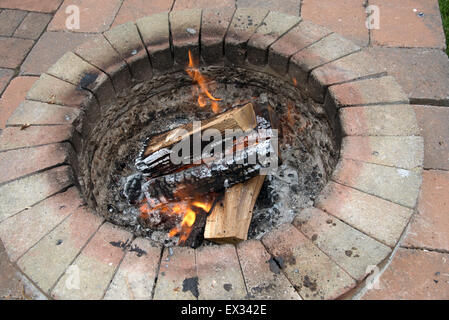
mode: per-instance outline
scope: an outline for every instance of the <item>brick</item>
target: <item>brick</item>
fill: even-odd
[[[176,0],[173,7],[173,10],[180,10],[200,8],[221,8],[219,7],[235,8],[235,0]]]
[[[192,300],[197,298],[198,292],[198,279],[196,270],[195,253],[195,249],[184,247],[173,247],[164,249],[159,271],[158,278],[153,299],[158,300]]]
[[[424,154],[423,138],[416,136],[402,137],[353,137],[345,137],[342,142],[341,155],[343,158],[389,166],[411,170],[415,168],[422,167]]]
[[[30,50],[33,46],[34,42],[32,40],[24,39],[12,38],[8,38],[0,37],[0,67],[14,69],[20,66],[22,62]]]
[[[17,27],[18,27],[27,14],[27,13],[23,11],[13,10],[4,10],[0,12],[0,36],[12,36]]]
[[[163,12],[168,12],[172,7],[174,0],[162,0],[152,1],[150,6],[146,0],[125,0],[122,5],[116,17],[112,26],[119,25],[128,22],[137,20],[145,17],[151,15]]]
[[[102,107],[108,106],[115,98],[115,90],[109,77],[103,72],[71,52],[67,52],[51,67],[47,70],[47,74],[52,75],[55,77],[68,82],[78,87],[92,91]]]
[[[52,291],[52,297],[63,300],[96,300],[101,299],[104,295],[117,267],[125,254],[120,246],[112,245],[115,243],[124,243],[131,240],[132,234],[120,228],[109,223],[105,223],[100,228],[80,254],[71,265]],[[70,281],[71,275],[70,268],[78,268],[80,277],[79,289],[67,287],[66,282]]]
[[[245,284],[241,271],[235,247],[228,244],[226,245],[205,246],[196,250],[196,256],[198,277],[199,297],[200,300],[209,300],[213,299],[224,300],[229,300],[244,299],[247,295]]]
[[[0,8],[5,8],[25,10],[29,11],[46,12],[53,12],[57,10],[63,0],[47,0],[43,1],[27,0],[15,1],[17,0],[0,0]]]
[[[342,130],[345,135],[356,136],[404,136],[421,135],[413,107],[409,105],[374,105],[376,106],[352,107],[339,109],[339,116],[342,126]]]
[[[298,292],[302,298],[306,300],[333,299],[337,298],[354,287],[355,281],[343,270],[291,224],[283,224],[265,235],[262,239],[264,245],[274,258],[281,266],[282,270]]]
[[[449,110],[445,108],[428,106],[414,106],[419,126],[421,129],[421,133],[424,139],[424,168],[429,169],[436,169],[449,170],[449,131],[447,125],[449,122]]]
[[[32,126],[22,130],[20,127],[9,127],[2,131],[2,135],[0,137],[0,151],[4,151],[21,148],[43,145],[47,144],[67,141],[72,137],[73,131],[72,126],[66,125],[61,125],[57,126]]]
[[[73,184],[73,180],[71,168],[67,166],[62,166],[18,180],[16,180],[0,186],[0,221],[1,221],[38,202],[68,187]]]
[[[54,31],[67,30],[66,21],[70,16],[66,12],[67,7],[74,5],[79,8],[80,16],[80,29],[69,29],[73,32],[103,32],[109,29],[121,5],[121,0],[104,0],[100,1],[96,0],[65,0],[63,4],[59,8],[48,27],[48,31]]]
[[[28,92],[26,98],[30,100],[40,101],[41,102],[60,105],[80,108],[89,106],[96,103],[94,100],[93,96],[89,91],[78,88],[72,84],[47,74],[42,74],[38,81],[36,81]]]
[[[331,85],[365,78],[382,75],[386,75],[386,73],[366,51],[362,52],[357,52],[327,64],[316,69],[311,72],[308,82],[309,91],[314,99],[323,102],[326,88]]]
[[[8,119],[7,124],[8,126],[37,125],[57,125],[72,124],[80,115],[80,110],[76,108],[62,106],[53,104],[49,104],[36,101],[26,100],[17,107],[12,115]]]
[[[300,22],[300,18],[298,17],[276,12],[269,12],[261,24],[248,41],[248,48],[247,59],[252,64],[260,66],[267,64],[268,55],[267,48],[285,33]]]
[[[207,64],[213,64],[221,61],[223,58],[224,36],[225,36],[235,11],[235,8],[222,8],[218,9],[203,9],[201,31],[201,55]]]
[[[24,38],[29,39],[37,40],[41,35],[50,21],[52,16],[48,14],[31,12],[28,14],[14,33],[14,37]]]
[[[0,68],[0,97],[6,88],[11,79],[14,77],[15,73],[13,70],[8,69],[4,69]]]
[[[202,9],[188,9],[190,10],[174,11],[170,12],[169,16],[172,39],[174,55],[174,61],[182,68],[188,65],[189,59],[188,53],[190,50],[193,59],[198,62],[199,60],[199,43]]]
[[[31,87],[37,79],[37,77],[15,77],[10,83],[8,87],[5,91],[0,102],[0,111],[1,109],[0,118],[0,129],[4,129],[7,120],[24,99],[27,92]]]
[[[251,8],[238,8],[235,12],[227,33],[225,39],[225,55],[228,61],[232,64],[242,65],[245,61],[247,49],[247,43],[256,30],[268,13],[269,12],[265,9],[255,7]]]
[[[423,104],[442,105],[449,106],[449,61],[447,55],[443,51],[435,49],[419,48],[392,48],[372,47],[367,50],[380,66],[397,80],[413,104]]]
[[[80,207],[72,214],[36,244],[23,256],[18,260],[17,264],[26,275],[41,288],[44,292],[49,293],[51,289],[65,272],[67,268],[78,255],[87,242],[98,229],[104,220],[85,207]],[[82,278],[83,274],[78,274]]]
[[[393,247],[399,239],[413,212],[412,210],[346,186],[334,182],[330,182],[321,193],[315,203],[316,207],[332,215],[348,224],[356,229],[361,231],[371,237]]]
[[[238,244],[237,251],[242,270],[250,299],[263,300],[300,300],[301,298],[287,279],[277,266],[260,241],[254,240],[248,240]]]
[[[296,227],[319,248],[332,259],[355,279],[360,281],[368,275],[370,271],[369,266],[377,265],[385,259],[391,251],[389,247],[369,237],[361,232],[330,215],[316,208],[307,208],[295,217],[293,224]]]
[[[73,52],[110,76],[115,90],[118,95],[122,95],[128,90],[132,83],[130,71],[127,65],[117,52],[104,37],[103,35],[98,35],[85,42],[76,48],[75,48]]]
[[[449,251],[449,235],[447,231],[449,227],[449,203],[447,195],[447,191],[449,187],[449,172],[436,170],[425,170],[423,173],[423,182],[417,208],[418,213],[414,216],[406,237],[402,243],[403,246],[418,248],[425,248],[435,250],[444,250]]]
[[[288,64],[291,56],[303,49],[320,40],[330,34],[332,32],[325,28],[307,21],[301,21],[300,23],[285,34],[270,46],[268,54],[268,65],[279,74],[285,74],[288,70]]]
[[[5,246],[7,252],[12,262],[18,259],[42,238],[63,221],[69,215],[75,211],[82,203],[78,190],[74,186],[66,191],[55,195],[30,208],[19,213],[7,219],[0,224],[0,236]]]
[[[142,42],[137,28],[135,24],[131,22],[117,26],[103,34],[127,63],[129,65],[132,76],[139,81],[150,79],[152,75],[152,70],[149,58]]]
[[[136,238],[133,242],[114,277],[105,295],[105,300],[151,300],[155,281],[159,264],[162,249],[159,244],[155,244],[144,238]]]
[[[271,0],[236,0],[236,6],[239,8],[243,7],[247,7],[254,8],[254,7],[267,9],[271,11],[275,11],[291,15],[299,15],[300,12],[301,0],[285,0],[281,1]]]
[[[449,299],[449,285],[447,279],[449,254],[416,250],[410,250],[399,248],[395,256],[387,270],[382,274],[376,287],[369,291],[361,298],[365,300],[382,300],[386,299],[391,300],[445,300]]]
[[[153,67],[155,71],[164,72],[173,66],[173,58],[170,43],[170,30],[168,12],[157,14],[145,18],[139,19],[136,23],[142,37],[144,44],[148,50]]]
[[[341,0],[337,2],[332,0],[317,1],[303,0],[301,8],[301,16],[305,19],[328,28],[333,31],[343,36],[361,46],[367,46],[369,41],[369,31],[365,25],[367,14],[365,10],[366,2],[363,0]]]
[[[429,47],[445,49],[445,38],[442,26],[441,15],[439,10],[438,1],[432,0],[376,0],[369,3],[378,6],[381,15],[380,28],[371,30],[371,42],[375,45],[394,47]],[[418,13],[423,13],[422,17]]]
[[[289,65],[289,75],[297,81],[299,86],[303,86],[307,84],[308,73],[313,69],[349,54],[360,50],[360,47],[336,34],[331,34],[326,37],[295,54],[291,57]]]
[[[32,148],[8,151],[0,153],[0,163],[3,168],[9,168],[0,173],[0,183],[2,183],[19,178],[32,173],[69,162],[70,155],[73,150],[67,142],[62,144],[56,144]]]
[[[337,166],[333,174],[332,179],[337,182],[357,189],[407,207],[412,208],[415,206],[421,183],[421,169],[408,170],[352,160],[348,159],[343,159]]]
[[[31,51],[21,66],[21,72],[26,75],[39,75],[43,73],[68,51],[71,51],[79,45],[95,36],[95,34],[62,32],[45,32],[40,38]]]

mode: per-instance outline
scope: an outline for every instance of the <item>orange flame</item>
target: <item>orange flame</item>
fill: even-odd
[[[198,105],[203,108],[207,104],[206,97],[211,101],[211,107],[213,112],[217,114],[220,110],[217,101],[221,101],[221,99],[215,97],[210,93],[207,85],[208,79],[201,74],[198,68],[195,64],[190,49],[188,53],[189,58],[189,62],[186,71],[193,81],[198,84],[200,90],[198,97]]]

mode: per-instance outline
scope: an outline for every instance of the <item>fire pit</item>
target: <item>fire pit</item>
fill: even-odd
[[[28,192],[19,202],[29,207],[55,192],[63,192],[58,207],[68,211],[64,219],[25,227],[29,234],[15,233],[15,237],[34,239],[16,248],[0,227],[0,234],[12,259],[45,292],[56,298],[130,298],[225,298],[329,299],[345,296],[389,255],[410,219],[419,189],[422,160],[422,140],[417,135],[415,114],[404,94],[393,78],[385,75],[359,47],[326,29],[295,17],[261,9],[195,9],[154,15],[110,30],[65,55],[40,78],[28,93],[27,100],[7,123],[26,127],[17,134],[33,132],[40,125],[48,125],[49,143],[69,141],[65,166],[50,169],[51,176],[36,194]],[[217,144],[224,154],[244,154],[228,161],[202,156],[209,139],[199,143],[200,157],[188,147],[180,158],[191,162],[172,162],[179,142],[194,141],[197,133],[204,138],[205,128],[214,128],[222,140]],[[250,163],[248,159],[262,145],[277,162],[275,170],[265,171],[271,162]],[[19,225],[18,221],[34,210],[25,210],[12,217],[15,202],[10,202],[0,217],[11,217],[4,222]],[[82,290],[71,282],[75,270],[80,270]],[[231,139],[222,132],[237,128],[244,134]],[[38,114],[25,111],[32,103],[48,113]],[[398,147],[405,155],[399,160],[390,151]],[[81,200],[72,187],[72,181],[80,192]],[[71,110],[61,117],[61,110]],[[82,198],[86,205],[78,208]]]

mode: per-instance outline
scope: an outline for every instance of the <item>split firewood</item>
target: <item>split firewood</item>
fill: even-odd
[[[204,238],[218,243],[237,243],[247,239],[248,231],[252,217],[253,209],[262,186],[265,179],[265,175],[259,175],[243,183],[237,184],[226,190],[223,200],[216,204],[212,212],[207,219],[204,234]]]

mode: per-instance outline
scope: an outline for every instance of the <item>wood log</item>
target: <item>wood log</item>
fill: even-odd
[[[219,243],[237,243],[247,239],[248,231],[252,217],[253,209],[262,186],[265,179],[265,175],[258,175],[243,183],[237,184],[226,190],[223,200],[216,204],[212,212],[207,219],[204,234],[205,239]]]

